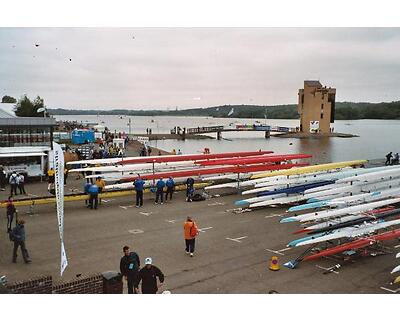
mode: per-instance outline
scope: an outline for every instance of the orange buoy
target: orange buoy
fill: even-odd
[[[269,267],[269,269],[273,271],[276,271],[280,270],[280,266],[279,263],[278,258],[277,256],[273,256],[271,259]]]

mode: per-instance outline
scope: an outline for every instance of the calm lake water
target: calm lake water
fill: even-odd
[[[389,151],[400,152],[400,143],[399,139],[400,129],[400,120],[356,120],[352,121],[344,120],[334,122],[335,132],[347,133],[359,135],[355,138],[340,138],[308,139],[282,138],[272,137],[268,139],[264,139],[264,132],[226,132],[222,133],[223,140],[218,141],[214,139],[180,141],[176,140],[167,140],[151,141],[150,145],[168,151],[181,149],[182,153],[200,153],[206,146],[213,152],[252,151],[260,149],[273,151],[277,154],[290,153],[308,153],[313,155],[312,163],[361,159],[372,159],[383,158]],[[67,120],[78,119],[83,122],[95,122],[103,124],[111,130],[129,132],[128,121],[131,117],[131,133],[145,133],[147,128],[151,128],[153,133],[169,133],[173,126],[188,127],[223,125],[252,124],[256,121],[263,124],[294,127],[299,125],[299,120],[253,119],[190,117],[145,117],[109,116],[87,116],[78,115],[74,116],[55,116],[59,120]],[[216,134],[211,134],[214,138]]]

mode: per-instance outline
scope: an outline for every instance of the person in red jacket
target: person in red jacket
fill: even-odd
[[[187,219],[184,224],[184,234],[186,249],[185,248],[186,254],[190,254],[191,257],[193,257],[195,248],[195,239],[198,234],[198,229],[196,224],[193,219],[189,216],[188,215]]]

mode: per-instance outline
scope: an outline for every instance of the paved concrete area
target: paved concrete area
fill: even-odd
[[[396,290],[396,286],[390,286],[392,268],[398,264],[393,254],[361,258],[340,268],[338,274],[333,273],[325,274],[316,265],[328,267],[338,262],[325,259],[301,264],[294,270],[283,268],[275,272],[268,270],[269,259],[275,254],[267,250],[283,250],[288,242],[297,237],[291,234],[299,226],[295,224],[279,224],[284,208],[272,208],[237,214],[231,212],[235,207],[233,202],[241,196],[233,195],[215,198],[200,202],[185,203],[183,191],[175,194],[171,203],[155,205],[151,195],[146,195],[144,208],[134,208],[132,198],[117,198],[104,201],[98,210],[86,209],[83,202],[65,203],[65,243],[69,264],[62,280],[74,279],[77,274],[87,274],[118,269],[123,246],[128,245],[140,255],[142,262],[147,255],[153,257],[154,264],[161,268],[166,276],[165,288],[175,293],[268,293],[271,289],[283,293],[385,293],[381,286]],[[40,275],[50,274],[59,281],[60,245],[54,204],[35,207],[32,214],[28,214],[28,207],[19,208],[20,216],[26,220],[27,246],[33,261],[30,265],[23,264],[20,254],[16,265],[11,263],[12,245],[6,232],[5,208],[0,211],[0,274],[5,274],[10,282]],[[202,231],[197,239],[195,256],[191,258],[184,253],[183,222],[188,214],[194,217]],[[296,248],[282,251],[278,255],[281,264],[298,256],[305,248]],[[47,183],[26,184],[27,191],[34,194],[46,193]],[[69,179],[67,189],[80,188],[81,180]],[[392,248],[400,243],[394,240],[389,244]],[[9,193],[1,192],[1,200]]]

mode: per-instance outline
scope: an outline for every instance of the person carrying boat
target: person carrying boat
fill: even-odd
[[[136,193],[136,207],[138,208],[143,206],[143,196],[144,184],[146,183],[141,178],[139,174],[138,177],[134,182],[134,185]]]
[[[186,201],[188,202],[192,202],[192,199],[194,191],[194,179],[192,177],[188,177],[186,181]]]
[[[391,163],[391,159],[393,156],[392,157],[392,152],[389,152],[386,156],[386,160],[385,165],[390,165]]]
[[[195,248],[195,239],[198,234],[198,229],[196,224],[194,220],[189,216],[188,216],[184,224],[184,230],[185,246],[186,246],[185,250],[186,254],[190,254],[191,257],[193,257]]]
[[[167,189],[165,195],[165,201],[167,202],[168,198],[168,194],[170,196],[170,200],[172,200],[172,196],[174,191],[175,183],[172,177],[169,177],[169,178],[166,183]]]
[[[165,183],[161,177],[157,182],[156,185],[156,195],[155,204],[158,204],[160,198],[161,201],[161,204],[163,204],[164,200],[164,191]]]

